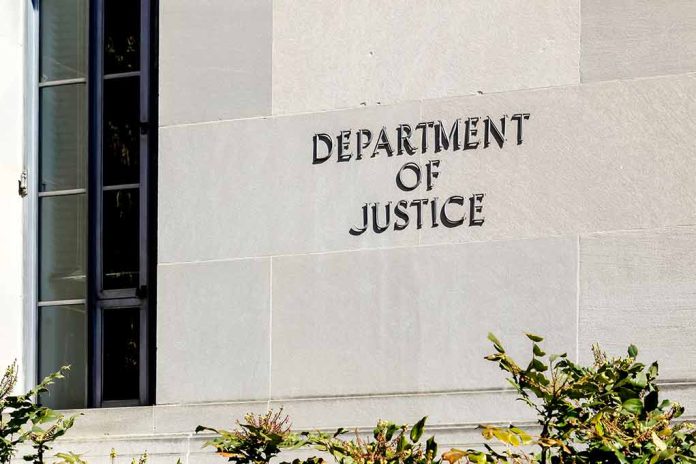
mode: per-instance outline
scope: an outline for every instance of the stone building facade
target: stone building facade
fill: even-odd
[[[369,1],[313,0],[161,0],[155,9],[157,149],[151,153],[155,181],[153,283],[150,391],[144,406],[86,409],[65,445],[95,462],[107,462],[111,447],[126,456],[148,450],[155,462],[222,462],[200,446],[205,438],[192,434],[196,425],[229,426],[245,412],[284,407],[297,428],[371,427],[379,417],[412,423],[425,414],[443,446],[480,444],[476,423],[530,422],[530,415],[514,398],[497,369],[482,359],[491,350],[485,335],[492,330],[518,355],[528,351],[523,331],[545,335],[548,351],[561,351],[587,363],[594,341],[616,354],[634,342],[646,360],[659,359],[665,392],[684,403],[691,418],[696,408],[696,3],[690,0]],[[26,385],[34,383],[38,372],[37,262],[36,215],[37,100],[38,5],[29,1],[0,0],[0,54],[5,65],[0,81],[0,210],[5,221],[0,231],[1,362],[20,359]],[[19,197],[16,184],[26,169],[28,196]]]

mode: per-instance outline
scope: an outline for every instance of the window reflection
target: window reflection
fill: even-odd
[[[83,78],[87,76],[87,20],[88,4],[87,0],[41,0],[40,5],[40,82],[68,79]]]
[[[114,289],[137,288],[139,279],[139,189],[125,189],[119,190],[105,191],[103,197],[104,204],[103,243],[103,265],[104,269],[103,280],[104,289]]]
[[[52,408],[83,408],[87,406],[87,314],[84,305],[65,305],[67,306],[43,307],[39,308],[39,375],[41,379],[58,370],[63,366],[70,365],[70,370],[62,381],[52,384],[49,392],[40,396],[41,403]]]
[[[40,197],[39,266],[39,301],[47,301],[66,300],[84,298],[86,285],[87,215],[86,194],[73,195]]]
[[[39,163],[41,191],[51,191],[82,188],[86,188],[87,152],[87,119],[86,88],[85,84],[72,84],[40,88],[40,158]]]
[[[140,136],[139,125],[139,77],[130,77],[129,78],[109,79],[104,82],[103,157],[103,180],[105,186],[138,183],[139,179]]]
[[[116,309],[105,309],[103,313],[103,401],[138,399],[139,395],[140,334],[140,308],[118,308]]]
[[[140,0],[105,0],[105,28],[104,59],[104,70],[105,74],[139,71],[140,15]]]

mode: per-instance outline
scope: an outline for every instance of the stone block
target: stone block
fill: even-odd
[[[579,0],[487,1],[483,0],[426,2],[419,0],[392,2],[321,0],[304,1],[276,0],[273,6],[273,113],[280,114],[327,110],[452,96],[574,84],[579,82]]]
[[[378,250],[273,258],[272,399],[279,399],[414,392],[439,392],[502,388],[506,384],[497,367],[482,358],[493,350],[486,336],[487,331],[495,332],[515,355],[528,357],[532,346],[522,333],[526,331],[547,335],[549,352],[573,349],[576,344],[576,326],[577,244],[575,239],[549,238],[539,240],[475,243],[460,245]]]
[[[301,430],[317,428],[324,430],[334,430],[340,427],[346,427],[352,429],[369,430],[381,419],[402,423],[413,424],[428,415],[427,428],[438,428],[456,426],[470,426],[482,423],[516,423],[527,422],[533,419],[528,409],[520,402],[516,400],[512,390],[490,390],[417,394],[371,395],[347,397],[274,400],[270,402],[271,408],[277,409],[283,407],[285,412],[289,414],[295,427]],[[499,377],[503,387],[505,376],[501,371]],[[456,360],[452,367],[456,369]]]
[[[336,149],[330,161],[313,165],[313,136],[317,133],[335,134],[344,129],[395,127],[404,120],[417,120],[420,106],[415,104],[266,119],[256,119],[160,129],[159,262],[172,262],[275,255],[374,247],[417,245],[417,231],[413,228],[396,233],[370,234],[354,237],[349,234],[349,229],[361,221],[361,206],[368,201],[385,201],[400,195],[393,178],[402,162],[384,155],[338,163]]]
[[[696,163],[684,153],[691,153],[691,115],[696,114],[696,77],[688,75],[631,81],[594,83],[576,87],[526,91],[343,111],[166,128],[160,130],[159,262],[194,261],[448,243],[574,235],[594,232],[691,224],[696,221]],[[459,117],[461,140],[466,118],[479,117],[478,149],[434,151],[433,128],[428,131],[428,149],[423,153],[386,156],[385,152],[337,163],[337,139],[342,130],[351,130],[352,151],[357,131],[366,127],[376,136],[385,127],[393,145],[400,123],[441,122],[446,129]],[[467,220],[458,228],[429,225],[429,205],[424,208],[424,223],[419,230],[412,210],[410,227],[394,231],[396,203],[402,200],[439,198],[440,206],[451,196],[462,196],[464,205],[449,207]],[[424,184],[406,193],[396,186],[396,175],[407,161],[423,165],[440,159],[439,176],[429,192]],[[379,234],[370,231],[359,236],[350,236],[349,229],[361,223],[363,204],[378,203],[382,209],[391,201],[392,213],[391,229]],[[489,115],[494,121],[506,115],[507,127],[502,149],[493,140],[485,149],[483,119]],[[324,133],[333,140],[334,153],[327,163],[313,164],[313,135]],[[475,194],[482,193],[482,226],[469,227],[469,199]],[[510,118],[525,112],[531,117],[523,123],[523,144],[517,144],[517,123]],[[367,152],[377,145],[374,139]]]
[[[662,380],[696,380],[696,305],[696,282],[693,277],[696,273],[696,228],[684,227],[660,231],[631,231],[583,236],[580,242],[580,316],[579,339],[582,361],[591,362],[590,346],[596,342],[612,354],[625,355],[628,345],[635,344],[639,349],[640,360],[649,363],[658,359]]]
[[[423,227],[420,240],[423,244],[570,235],[605,231],[696,224],[696,163],[690,153],[694,152],[691,134],[694,129],[692,114],[696,114],[696,79],[693,75],[652,79],[588,84],[578,87],[537,90],[423,103],[423,121],[442,120],[447,128],[454,119],[489,115],[494,118],[528,112],[531,118],[523,123],[523,144],[517,145],[516,121],[507,120],[507,140],[501,149],[493,140],[487,148],[483,148],[483,128],[480,121],[476,140],[480,143],[478,149],[426,153],[421,162],[436,159],[441,161],[436,185],[428,195],[443,199],[455,194],[467,197],[474,192],[485,194],[481,216],[486,219],[481,227],[462,227],[455,229]]]
[[[696,3],[690,0],[582,0],[582,47],[581,74],[583,82],[696,72]]]
[[[191,263],[159,266],[158,273],[157,391],[157,404],[229,400],[268,399],[269,370],[270,262],[266,259],[200,263]]]
[[[159,106],[159,124],[163,126],[180,124],[268,115],[271,109],[272,0],[167,0],[160,3]]]
[[[192,433],[198,425],[202,425],[217,428],[230,429],[235,427],[237,420],[242,420],[245,414],[250,413],[262,414],[266,412],[268,401],[263,401],[250,402],[231,402],[167,405],[159,405],[154,408],[154,428],[157,433]]]
[[[121,436],[129,434],[148,434],[152,432],[153,426],[153,414],[152,407],[142,407],[97,408],[91,409],[60,411],[66,415],[79,415],[69,435],[70,439],[93,438],[103,438],[109,436]]]

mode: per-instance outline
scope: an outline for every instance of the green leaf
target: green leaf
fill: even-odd
[[[545,356],[546,353],[535,343],[533,346],[533,351],[534,355],[539,356]]]
[[[535,342],[542,342],[543,340],[543,338],[539,336],[529,333],[524,334],[532,341]]]
[[[419,441],[424,431],[425,421],[426,423],[427,416],[426,416],[416,423],[411,430],[410,437],[411,441],[415,443]]]
[[[547,370],[548,368],[544,363],[539,360],[535,358],[531,360],[530,367],[531,368],[539,372],[543,372]]]
[[[401,435],[398,440],[396,450],[399,452],[403,451],[406,447],[408,443],[407,442],[407,438],[403,435]]]
[[[635,345],[631,344],[628,348],[628,353],[630,357],[635,358],[637,357],[638,353],[638,349]]]
[[[628,464],[629,462],[626,457],[625,454],[618,450],[614,450],[614,454],[621,464]]]
[[[622,407],[625,410],[633,414],[638,415],[643,411],[643,404],[641,400],[637,398],[631,398],[623,402]]]
[[[489,332],[487,337],[493,344],[495,349],[500,353],[505,353],[504,348],[503,350],[502,344],[493,333]]]
[[[646,411],[652,411],[656,409],[658,405],[658,392],[656,391],[652,391],[646,395],[643,401],[644,402],[644,406]]]
[[[518,436],[524,445],[531,443],[533,440],[531,436],[528,433],[521,429],[516,427],[511,427],[510,430]]]
[[[213,428],[208,427],[200,425],[198,425],[195,429],[195,433],[199,433],[203,431],[208,431],[216,433],[221,433],[219,431]]]
[[[393,423],[388,423],[386,428],[385,435],[386,440],[391,440],[393,436],[397,429],[397,425]]]
[[[605,436],[604,435],[604,428],[601,422],[602,421],[596,421],[595,424],[595,430],[597,434],[601,437]]]
[[[647,386],[648,380],[647,376],[644,372],[640,372],[635,375],[635,376],[628,379],[628,383],[632,385],[640,388],[644,388]]]
[[[435,443],[435,438],[436,437],[432,436],[426,441],[426,450],[427,452],[431,452],[433,456],[437,453],[437,450],[438,446],[436,442]]]
[[[652,441],[655,445],[658,450],[660,451],[664,451],[668,448],[664,441],[660,439],[654,431],[651,434]]]

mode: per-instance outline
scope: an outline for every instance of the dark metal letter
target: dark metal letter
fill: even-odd
[[[349,233],[354,236],[358,236],[365,232],[367,228],[368,218],[368,204],[366,203],[362,208],[363,222],[363,226],[361,227],[354,227],[349,230]]]
[[[385,231],[389,228],[390,223],[391,201],[390,201],[385,205],[386,217],[386,224],[383,226],[379,226],[378,222],[378,218],[377,209],[380,203],[373,203],[372,207],[372,211],[373,229],[375,233],[381,233]]]
[[[439,226],[437,217],[438,215],[438,197],[434,197],[430,202],[431,208],[431,212],[432,228],[435,228]]]
[[[313,164],[318,164],[322,163],[326,161],[330,158],[332,154],[332,150],[333,146],[332,139],[328,134],[322,133],[313,135]],[[327,154],[322,157],[319,156],[318,151],[318,142],[320,141],[324,142],[327,148]]]
[[[398,140],[397,155],[403,155],[404,151],[410,155],[415,154],[416,150],[411,144],[410,140],[409,140],[412,134],[412,129],[410,125],[406,124],[402,124],[397,127]]]
[[[416,130],[421,130],[421,153],[425,153],[427,150],[427,131],[428,127],[433,127],[434,122],[430,121],[431,122],[422,122],[416,125]]]
[[[418,164],[413,162],[409,162],[402,166],[397,173],[396,178],[396,183],[399,188],[404,191],[412,191],[420,185],[421,179],[421,170]],[[402,174],[406,169],[410,169],[415,173],[416,177],[416,181],[414,185],[410,187],[405,185],[402,179]]]
[[[459,131],[460,119],[456,119],[448,135],[441,120],[435,126],[435,152],[437,153],[443,150],[450,150],[450,144],[452,144],[452,150],[455,151],[460,149]]]
[[[352,153],[343,153],[348,151],[350,146],[350,140],[351,130],[341,131],[337,138],[337,162],[346,162],[350,160],[352,156]]]
[[[485,220],[485,217],[478,218],[477,219],[475,215],[482,212],[483,206],[479,204],[483,201],[484,194],[475,194],[470,197],[470,217],[469,226],[482,226]]]
[[[417,213],[417,229],[421,229],[422,227],[422,206],[427,204],[429,200],[427,199],[415,199],[417,200],[412,200],[411,205],[412,206],[416,205]]]
[[[438,168],[440,164],[440,160],[431,160],[426,164],[427,176],[427,191],[432,190],[435,178],[439,177],[439,172],[434,168]]]
[[[357,149],[356,159],[358,160],[362,159],[362,154],[363,150],[369,146],[372,140],[372,134],[370,130],[366,129],[361,129],[356,131],[356,135]],[[365,137],[365,142],[363,142],[363,134]]]
[[[387,135],[387,131],[386,127],[383,127],[380,132],[377,141],[375,148],[373,152],[372,157],[377,156],[379,150],[385,150],[388,156],[393,157],[394,151],[390,143]]]
[[[505,140],[506,124],[506,118],[505,116],[500,119],[500,131],[494,124],[490,117],[486,117],[484,121],[485,126],[484,141],[484,148],[487,148],[490,144],[490,136],[492,135],[496,141],[500,148],[502,148],[506,139]]]
[[[394,226],[394,230],[398,231],[403,230],[408,226],[409,222],[409,218],[407,210],[408,204],[408,200],[401,200],[395,205],[394,212],[397,217],[403,221],[403,223],[399,223],[398,221],[395,221]]]
[[[476,149],[480,142],[478,141],[470,142],[470,137],[476,137],[478,131],[476,128],[479,118],[475,117],[473,118],[468,118],[466,121],[466,125],[464,139],[464,150],[472,149]]]
[[[448,217],[446,209],[449,204],[452,203],[462,206],[464,205],[464,198],[461,196],[452,196],[445,201],[441,210],[441,221],[444,226],[450,228],[456,227],[462,225],[464,222],[464,214],[461,219],[453,220]]]
[[[517,122],[517,144],[519,145],[523,143],[523,121],[530,118],[530,113],[519,113],[513,115],[510,119]]]

